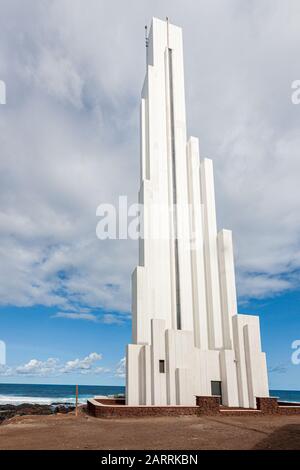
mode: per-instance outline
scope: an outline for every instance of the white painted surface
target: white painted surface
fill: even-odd
[[[193,306],[194,328],[195,346],[205,350],[208,349],[207,305],[205,275],[205,271],[204,250],[203,233],[201,197],[200,181],[199,174],[200,170],[199,147],[198,139],[191,137],[188,142],[187,149],[188,181],[189,192],[190,216],[191,246],[192,290],[193,288]]]
[[[217,241],[217,231],[214,188],[213,167],[212,160],[208,159],[204,159],[200,165],[201,191],[202,197],[202,201],[204,208],[204,247],[205,269],[207,296],[208,321],[209,333],[209,344],[210,348],[223,348],[222,322],[220,294],[218,258]]]
[[[176,387],[177,405],[186,405],[195,406],[196,402],[195,396],[191,393],[193,381],[193,374],[191,368],[187,369],[177,368],[176,371]]]
[[[163,405],[167,403],[167,388],[166,373],[161,373],[159,369],[159,363],[162,359],[166,364],[165,332],[165,320],[151,319],[151,331],[152,345],[151,349],[152,357],[151,356],[152,364],[152,404],[159,405]]]
[[[232,232],[228,230],[221,230],[218,234],[217,240],[218,242],[219,268],[220,281],[222,314],[223,338],[224,348],[231,349],[233,346],[232,317],[237,314],[237,299],[235,278],[233,249],[232,238]]]
[[[220,368],[221,372],[222,392],[223,404],[227,406],[234,407],[239,406],[239,401],[237,381],[237,370],[236,365],[235,354],[233,350],[227,350],[223,349],[225,350],[220,351]]]
[[[143,347],[144,346],[140,345],[131,344],[127,346],[126,361],[126,404],[143,404],[143,388],[144,378],[143,374],[145,373],[140,366],[140,355]]]

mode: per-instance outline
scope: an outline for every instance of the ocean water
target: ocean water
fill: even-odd
[[[270,390],[270,396],[275,397],[276,397],[280,400],[278,401],[289,402],[300,403],[300,391],[294,391],[276,390]]]
[[[41,404],[64,403],[75,403],[75,385],[49,385],[27,384],[0,384],[0,405],[9,404],[13,404],[15,405],[24,403]],[[102,396],[124,394],[125,392],[125,387],[121,386],[95,386],[83,385],[79,387],[79,403],[86,403],[87,399],[96,395]]]
[[[26,384],[0,384],[0,405],[9,404],[34,403],[42,404],[61,403],[75,403],[75,385],[48,385]],[[124,394],[125,392],[125,387],[121,386],[95,386],[83,385],[79,387],[79,403],[86,403],[87,399],[96,395],[102,396]],[[270,390],[270,396],[278,397],[280,401],[293,402],[300,402],[300,391]]]

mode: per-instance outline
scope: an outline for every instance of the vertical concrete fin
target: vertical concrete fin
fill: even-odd
[[[193,308],[194,330],[195,346],[204,350],[208,350],[207,303],[206,296],[205,271],[203,234],[201,197],[200,182],[200,173],[199,144],[198,139],[191,137],[188,142],[187,147],[188,182],[189,198],[190,220],[191,246],[191,260],[192,278],[193,300]]]
[[[166,362],[167,384],[167,405],[176,405],[176,380],[175,376],[176,364],[176,332],[173,328],[169,330],[166,330]]]
[[[200,164],[201,195],[204,213],[204,255],[205,263],[206,285],[207,304],[208,316],[209,344],[210,348],[223,348],[222,324],[220,294],[219,273],[217,243],[217,230],[214,187],[213,166],[212,160],[208,159],[203,159]]]
[[[228,230],[223,230],[218,233],[218,250],[219,268],[220,280],[221,302],[222,313],[223,335],[224,347],[230,350],[233,346],[232,321],[232,317],[237,314],[237,304],[236,287],[234,267],[234,261],[232,239],[232,232]]]
[[[126,405],[136,406],[143,403],[144,397],[144,376],[145,372],[143,369],[143,362],[142,358],[143,354],[143,345],[129,344],[126,351]]]
[[[167,400],[167,390],[166,367],[166,358],[165,335],[165,320],[153,319],[151,322],[151,331],[152,343],[151,348],[152,356],[151,360],[152,364],[152,404],[159,405],[165,405]],[[160,361],[164,361],[164,373],[160,369]]]
[[[220,364],[222,387],[222,401],[224,405],[231,407],[235,407],[239,406],[238,386],[237,381],[237,371],[235,357],[233,350],[225,350],[220,351]]]

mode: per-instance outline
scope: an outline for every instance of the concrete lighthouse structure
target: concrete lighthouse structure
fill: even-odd
[[[178,26],[153,18],[147,45],[147,70],[142,92],[141,109],[141,183],[138,201],[143,205],[142,236],[139,243],[139,263],[132,276],[132,306],[133,338],[127,349],[127,373],[126,400],[128,405],[195,405],[195,396],[208,396],[219,395],[223,404],[232,407],[256,408],[256,397],[269,397],[266,361],[265,353],[261,350],[259,317],[238,314],[237,307],[232,235],[229,230],[217,231],[214,186],[213,167],[212,160],[199,158],[198,138],[193,137],[187,139],[184,80],[182,31]]]

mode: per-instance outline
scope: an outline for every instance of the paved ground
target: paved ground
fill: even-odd
[[[123,420],[106,420],[90,417],[81,412],[77,418],[73,414],[65,415],[33,416],[15,417],[0,426],[0,449],[106,449],[110,450],[117,449],[255,449],[300,449],[300,416],[222,417],[213,417],[143,418]]]

